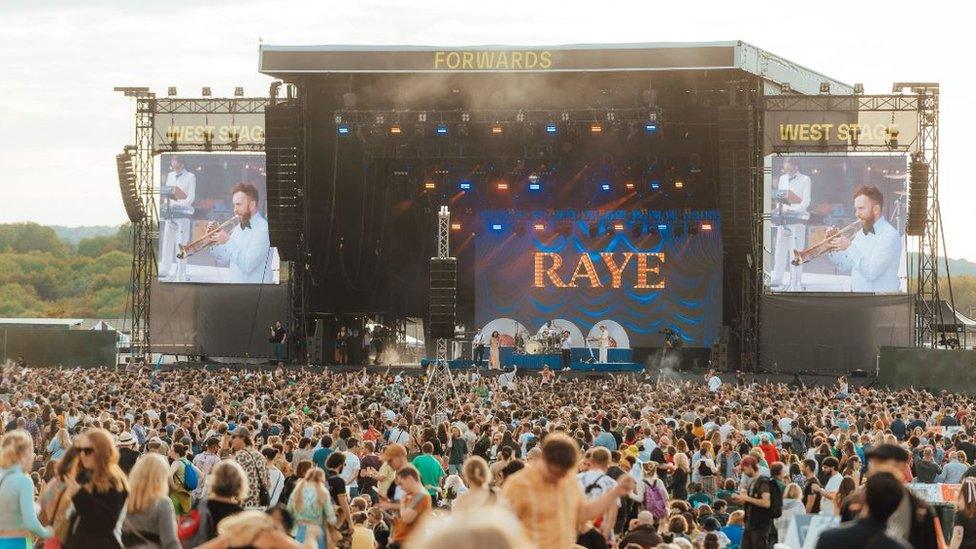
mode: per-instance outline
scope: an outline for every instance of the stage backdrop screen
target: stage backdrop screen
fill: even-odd
[[[765,204],[768,220],[764,238],[766,254],[764,265],[767,284],[771,290],[785,292],[826,292],[905,293],[907,288],[905,238],[904,233],[907,209],[908,157],[898,154],[768,156]],[[795,252],[814,246],[828,237],[828,231],[846,229],[850,231],[836,241],[836,249],[806,262],[798,260]]]
[[[279,261],[277,250],[270,246],[267,218],[265,154],[163,154],[159,156],[160,174],[158,274],[160,282],[247,283],[258,284],[279,283]],[[209,243],[208,227],[216,227],[214,242]],[[193,246],[202,240],[207,246]]]
[[[492,323],[507,330],[507,324],[514,324],[534,335],[550,320],[574,334],[595,335],[597,324],[608,326],[615,348],[662,347],[665,329],[673,330],[686,347],[709,347],[718,338],[721,322],[722,286],[722,250],[718,212],[594,211],[539,212],[485,211],[480,216],[476,239],[476,321],[479,328]],[[574,338],[574,347],[582,347],[585,343]]]

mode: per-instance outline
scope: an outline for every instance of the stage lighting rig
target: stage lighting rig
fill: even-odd
[[[201,93],[202,97],[211,97],[212,93],[210,87],[204,87],[202,88]]]
[[[169,97],[173,97],[177,95],[177,89],[175,86],[171,86],[167,88],[167,94]]]
[[[238,98],[244,97],[244,89],[242,86],[238,86],[234,88],[234,96]]]

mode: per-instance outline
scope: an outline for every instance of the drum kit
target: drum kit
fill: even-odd
[[[541,331],[536,336],[532,336],[527,339],[520,337],[516,337],[516,343],[515,354],[537,355],[544,354],[559,354],[561,349],[561,335],[557,329],[553,328],[546,328]]]

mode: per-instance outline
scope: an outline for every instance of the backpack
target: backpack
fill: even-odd
[[[180,460],[184,465],[184,472],[183,483],[188,491],[194,491],[198,487],[199,479],[198,472],[187,459],[184,458]]]
[[[764,480],[769,483],[770,495],[770,508],[769,508],[772,518],[776,519],[782,517],[783,497],[783,490],[779,483],[767,477],[763,477]]]
[[[187,515],[179,518],[177,533],[182,546],[186,548],[190,548],[195,547],[215,537],[216,533],[212,515],[210,514],[206,499],[202,499]]]
[[[658,483],[650,483],[643,481],[645,485],[644,498],[644,504],[645,510],[649,511],[655,518],[660,519],[665,517],[667,513],[665,500],[657,488]]]

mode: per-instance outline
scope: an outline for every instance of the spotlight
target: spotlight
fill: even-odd
[[[209,87],[203,87],[201,93],[203,97],[210,97],[211,95],[211,88]]]
[[[854,94],[857,95],[863,95],[864,93],[864,87],[863,83],[855,83],[854,86]]]
[[[635,186],[636,185],[632,182],[626,182],[625,185],[626,189],[630,190],[634,190]]]
[[[606,192],[611,190],[611,186],[609,182],[604,182],[600,184],[600,190]]]
[[[420,112],[422,113],[418,113],[418,122],[422,123],[427,121],[427,113],[425,112]]]
[[[167,95],[171,97],[176,96],[177,94],[177,89],[175,86],[171,86],[167,88]]]
[[[495,223],[491,224],[490,229],[497,232],[502,230],[503,228],[502,224],[498,223]]]
[[[541,191],[542,187],[540,183],[529,183],[528,188],[529,192],[530,191],[536,192]]]
[[[655,123],[645,123],[644,128],[646,133],[651,134],[656,133],[658,129],[658,125]]]
[[[461,114],[461,118],[462,122],[469,122],[470,120],[470,113],[466,112],[464,112]]]
[[[616,231],[623,231],[625,227],[623,222],[615,222],[613,225],[613,229]]]
[[[829,82],[821,82],[819,88],[819,92],[822,94],[828,94],[830,93],[830,89],[831,87]]]
[[[448,133],[448,129],[446,125],[442,124],[438,124],[436,128],[436,133],[439,135],[445,135]]]
[[[684,182],[681,180],[676,180],[674,183],[675,188],[678,189],[683,189],[684,187]]]
[[[703,222],[701,226],[701,230],[707,232],[712,230],[712,224],[709,222]]]
[[[500,182],[498,183],[497,184],[497,189],[500,191],[506,191],[510,188],[507,182]]]
[[[432,190],[436,189],[436,183],[433,181],[426,181],[424,184],[424,189],[428,190]]]
[[[470,181],[464,180],[466,181],[461,181],[459,184],[459,189],[463,191],[468,191],[472,189],[472,184]]]
[[[234,88],[234,96],[237,97],[244,97],[244,89],[242,86],[238,86]]]
[[[390,134],[395,135],[400,135],[402,132],[402,128],[399,126],[395,125],[390,127]]]
[[[652,124],[656,124],[658,121],[658,112],[656,111],[652,111],[648,113],[648,122]]]
[[[545,229],[545,225],[541,223],[535,223],[533,227],[535,231],[544,231]]]
[[[595,134],[600,133],[603,131],[602,125],[598,124],[591,124],[590,127],[590,131]]]
[[[495,124],[491,128],[491,133],[494,135],[498,135],[502,133],[504,128],[500,125]]]
[[[516,115],[516,121],[521,123],[525,121],[525,115],[523,111],[519,111]]]
[[[561,115],[560,119],[564,122],[568,122],[570,120],[570,116],[568,112],[562,112]]]
[[[461,223],[456,222],[452,222],[450,226],[451,230],[457,231],[461,230],[462,226]]]
[[[657,230],[660,231],[666,231],[668,227],[666,224],[658,224],[657,226]]]
[[[660,181],[658,180],[652,180],[650,183],[650,188],[653,190],[659,190],[661,186]]]
[[[557,131],[557,125],[554,123],[548,123],[545,127],[545,129],[546,133],[551,134],[555,134]]]
[[[345,124],[341,124],[337,127],[337,131],[339,135],[348,135],[350,132],[350,127]]]

